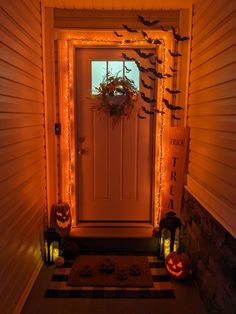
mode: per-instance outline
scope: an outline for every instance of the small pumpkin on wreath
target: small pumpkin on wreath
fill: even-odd
[[[115,76],[108,76],[99,86],[97,89],[98,93],[96,97],[100,100],[96,110],[102,111],[106,113],[113,118],[113,122],[115,122],[121,118],[121,116],[130,116],[135,106],[138,99],[138,92],[134,84],[134,81],[130,80],[131,79]]]

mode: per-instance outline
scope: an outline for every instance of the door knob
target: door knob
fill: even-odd
[[[85,152],[85,149],[82,149],[82,148],[78,150],[78,154],[82,156]]]

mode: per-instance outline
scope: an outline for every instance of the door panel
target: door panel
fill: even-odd
[[[78,171],[76,182],[79,186],[78,207],[78,214],[79,222],[90,221],[100,222],[105,221],[119,221],[150,222],[152,215],[152,174],[153,152],[153,116],[147,115],[145,120],[140,120],[137,116],[137,111],[133,112],[129,118],[124,117],[113,126],[111,118],[106,114],[97,111],[93,108],[96,101],[92,95],[92,91],[91,74],[96,72],[91,66],[91,61],[111,60],[106,68],[113,74],[124,69],[115,60],[123,60],[121,54],[123,52],[130,56],[137,58],[136,53],[132,50],[104,48],[85,48],[76,50],[77,92],[77,118],[78,140]],[[154,92],[149,90],[144,90],[140,83],[140,91],[144,92],[147,97],[153,98]],[[131,72],[125,74],[137,76],[140,72],[130,63]],[[142,74],[142,78],[149,85],[154,84],[148,77]],[[139,105],[151,108],[139,97]],[[151,67],[147,59],[145,66],[142,58],[142,66]]]

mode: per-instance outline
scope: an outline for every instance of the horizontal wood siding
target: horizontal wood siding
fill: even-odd
[[[0,231],[0,266],[0,276],[1,280],[0,293],[1,304],[0,313],[19,313],[33,279],[40,267],[42,261],[41,254],[41,241],[46,205],[45,156],[44,102],[43,97],[43,85],[41,29],[41,15],[40,4],[38,0],[27,0],[17,1],[1,0],[0,17],[1,21],[0,32],[0,192]]]
[[[190,148],[187,183],[187,188],[226,229],[236,236],[236,140],[236,39],[235,35],[236,23],[236,3],[225,0],[198,0],[195,5],[193,19],[191,60],[190,69],[189,100],[187,124],[190,128]]]
[[[110,10],[74,10],[54,9],[54,16],[55,22],[54,26],[57,28],[67,28],[74,29],[78,28],[87,29],[123,29],[122,24],[126,24],[133,28],[140,28],[155,29],[160,27],[160,25],[149,27],[144,25],[137,19],[137,15],[140,14],[151,20],[154,19],[159,19],[162,25],[172,27],[170,26],[178,27],[179,23],[179,10],[172,10],[146,11],[142,11],[132,10],[128,11]]]

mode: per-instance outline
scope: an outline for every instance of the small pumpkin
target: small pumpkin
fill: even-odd
[[[191,266],[190,260],[187,254],[185,253],[184,253],[173,252],[168,255],[167,256],[165,262],[165,266],[168,273],[173,277],[179,279],[183,279],[187,277],[188,276],[190,272]]]
[[[65,237],[69,235],[71,228],[71,219],[70,206],[66,203],[61,202],[57,204],[53,204],[51,208],[50,219],[50,224],[52,228],[55,228],[58,233],[63,237]]]
[[[57,267],[60,267],[64,265],[65,263],[65,259],[61,256],[60,256],[56,258],[54,262]]]

